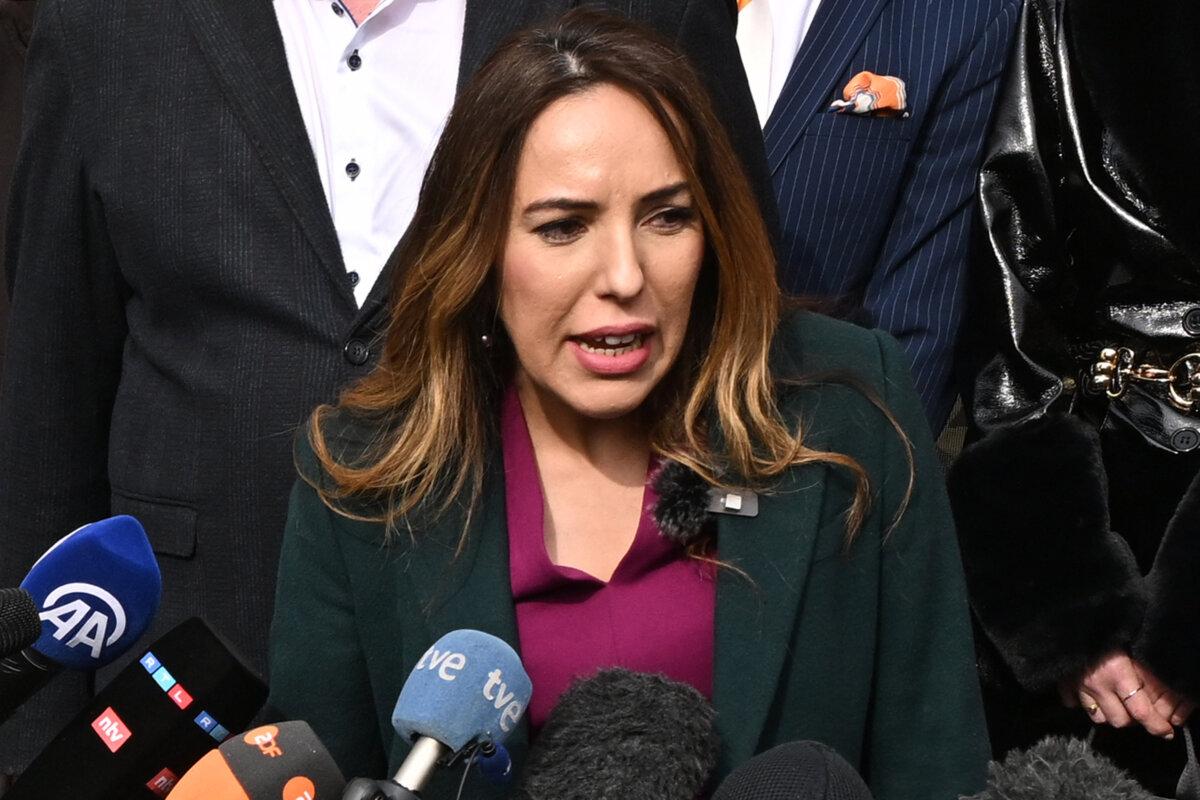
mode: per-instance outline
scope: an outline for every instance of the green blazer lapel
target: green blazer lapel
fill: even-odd
[[[455,557],[465,520],[465,512],[449,513],[419,532],[408,568],[408,577],[430,632],[430,644],[449,631],[466,628],[479,630],[501,638],[520,652],[510,579],[503,462],[498,448],[489,461],[484,490],[473,516],[462,553]],[[528,744],[528,728],[524,720],[505,745],[518,763]]]
[[[718,770],[724,774],[753,755],[767,720],[793,634],[795,622],[813,554],[822,511],[825,488],[826,466],[814,465],[788,472],[783,482],[768,495],[760,495],[757,517],[718,515],[717,542],[719,559],[745,572],[749,579],[723,567],[718,576],[715,623],[714,696],[718,731],[722,743]]]

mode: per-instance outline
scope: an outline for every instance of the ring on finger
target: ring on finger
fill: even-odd
[[[1120,698],[1122,703],[1125,703],[1139,693],[1144,688],[1144,684],[1143,684]]]
[[[1099,710],[1099,706],[1094,702],[1084,707],[1088,715],[1095,715]]]

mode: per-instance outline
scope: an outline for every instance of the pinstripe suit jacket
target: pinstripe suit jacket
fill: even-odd
[[[951,365],[963,298],[974,189],[980,155],[1019,11],[1020,0],[823,0],[763,132],[781,218],[780,268],[782,285],[792,292],[833,298],[866,312],[872,323],[896,335],[913,363],[914,379],[935,433],[945,421],[953,401]],[[828,107],[853,75],[863,70],[904,79],[910,116],[889,118],[827,113]]]
[[[11,318],[0,415],[0,586],[15,585],[50,543],[82,523],[118,513],[134,514],[146,528],[163,573],[163,601],[150,637],[195,614],[203,617],[262,669],[292,466],[292,436],[314,407],[368,370],[389,282],[383,275],[362,309],[357,308],[292,84],[271,0],[41,0],[29,53],[23,139],[15,173],[7,258]],[[613,0],[603,3],[651,24],[692,57],[768,203],[770,191],[758,128],[733,36],[733,11],[724,0]],[[460,88],[508,32],[580,0],[467,0],[459,78]],[[0,728],[0,766],[22,766],[87,698],[83,678],[62,674],[38,702]]]

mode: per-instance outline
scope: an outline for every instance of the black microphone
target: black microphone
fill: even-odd
[[[234,731],[243,730],[266,701],[267,687],[198,617],[184,621],[149,646],[138,659],[123,669],[37,756],[5,796],[5,800],[43,800],[54,796],[79,800],[151,800],[164,798],[183,774]]]
[[[35,601],[28,592],[20,588],[0,589],[0,659],[8,658],[34,644],[40,636],[42,624]]]
[[[576,682],[562,695],[531,749],[517,796],[523,800],[598,800],[615,797],[654,800],[694,800],[704,787],[717,760],[718,738],[714,728],[715,713],[711,705],[695,688],[660,676],[613,668]]]
[[[20,586],[32,596],[39,613],[40,635],[32,645],[0,659],[0,723],[6,719],[62,668],[91,672],[112,662],[131,648],[147,629],[156,613],[161,593],[161,575],[143,526],[130,516],[117,516],[81,527],[58,541],[35,562]]]
[[[1107,800],[1157,800],[1154,796],[1130,776],[1102,755],[1094,751],[1086,741],[1062,736],[1048,736],[1030,748],[1008,752],[1003,762],[990,762],[987,786],[983,791],[962,800],[1093,800],[1101,797]]]
[[[871,793],[854,768],[832,749],[821,743],[810,741],[800,741],[782,744],[752,758],[731,772],[721,784],[713,796],[713,800],[871,800]]]

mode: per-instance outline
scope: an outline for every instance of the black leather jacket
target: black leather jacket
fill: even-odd
[[[1176,689],[1200,700],[1200,480],[1200,364],[1200,203],[1192,196],[1200,187],[1200,94],[1194,85],[1200,73],[1200,4],[1192,0],[1027,0],[980,177],[981,244],[967,334],[973,348],[966,399],[976,438],[951,471],[950,488],[975,614],[1022,686],[1045,691],[1115,648],[1126,648]]]
[[[1152,446],[1181,452],[1200,447],[1200,393],[1193,394],[1192,373],[1200,370],[1200,354],[1180,362],[1179,358],[1200,352],[1200,204],[1193,195],[1200,187],[1194,140],[1200,133],[1200,102],[1197,98],[1197,3],[1184,0],[1163,3],[1031,0],[1024,14],[1007,87],[981,173],[979,196],[987,242],[976,299],[981,315],[971,412],[981,431],[1009,426],[1053,410],[1075,409],[1136,430]]]

